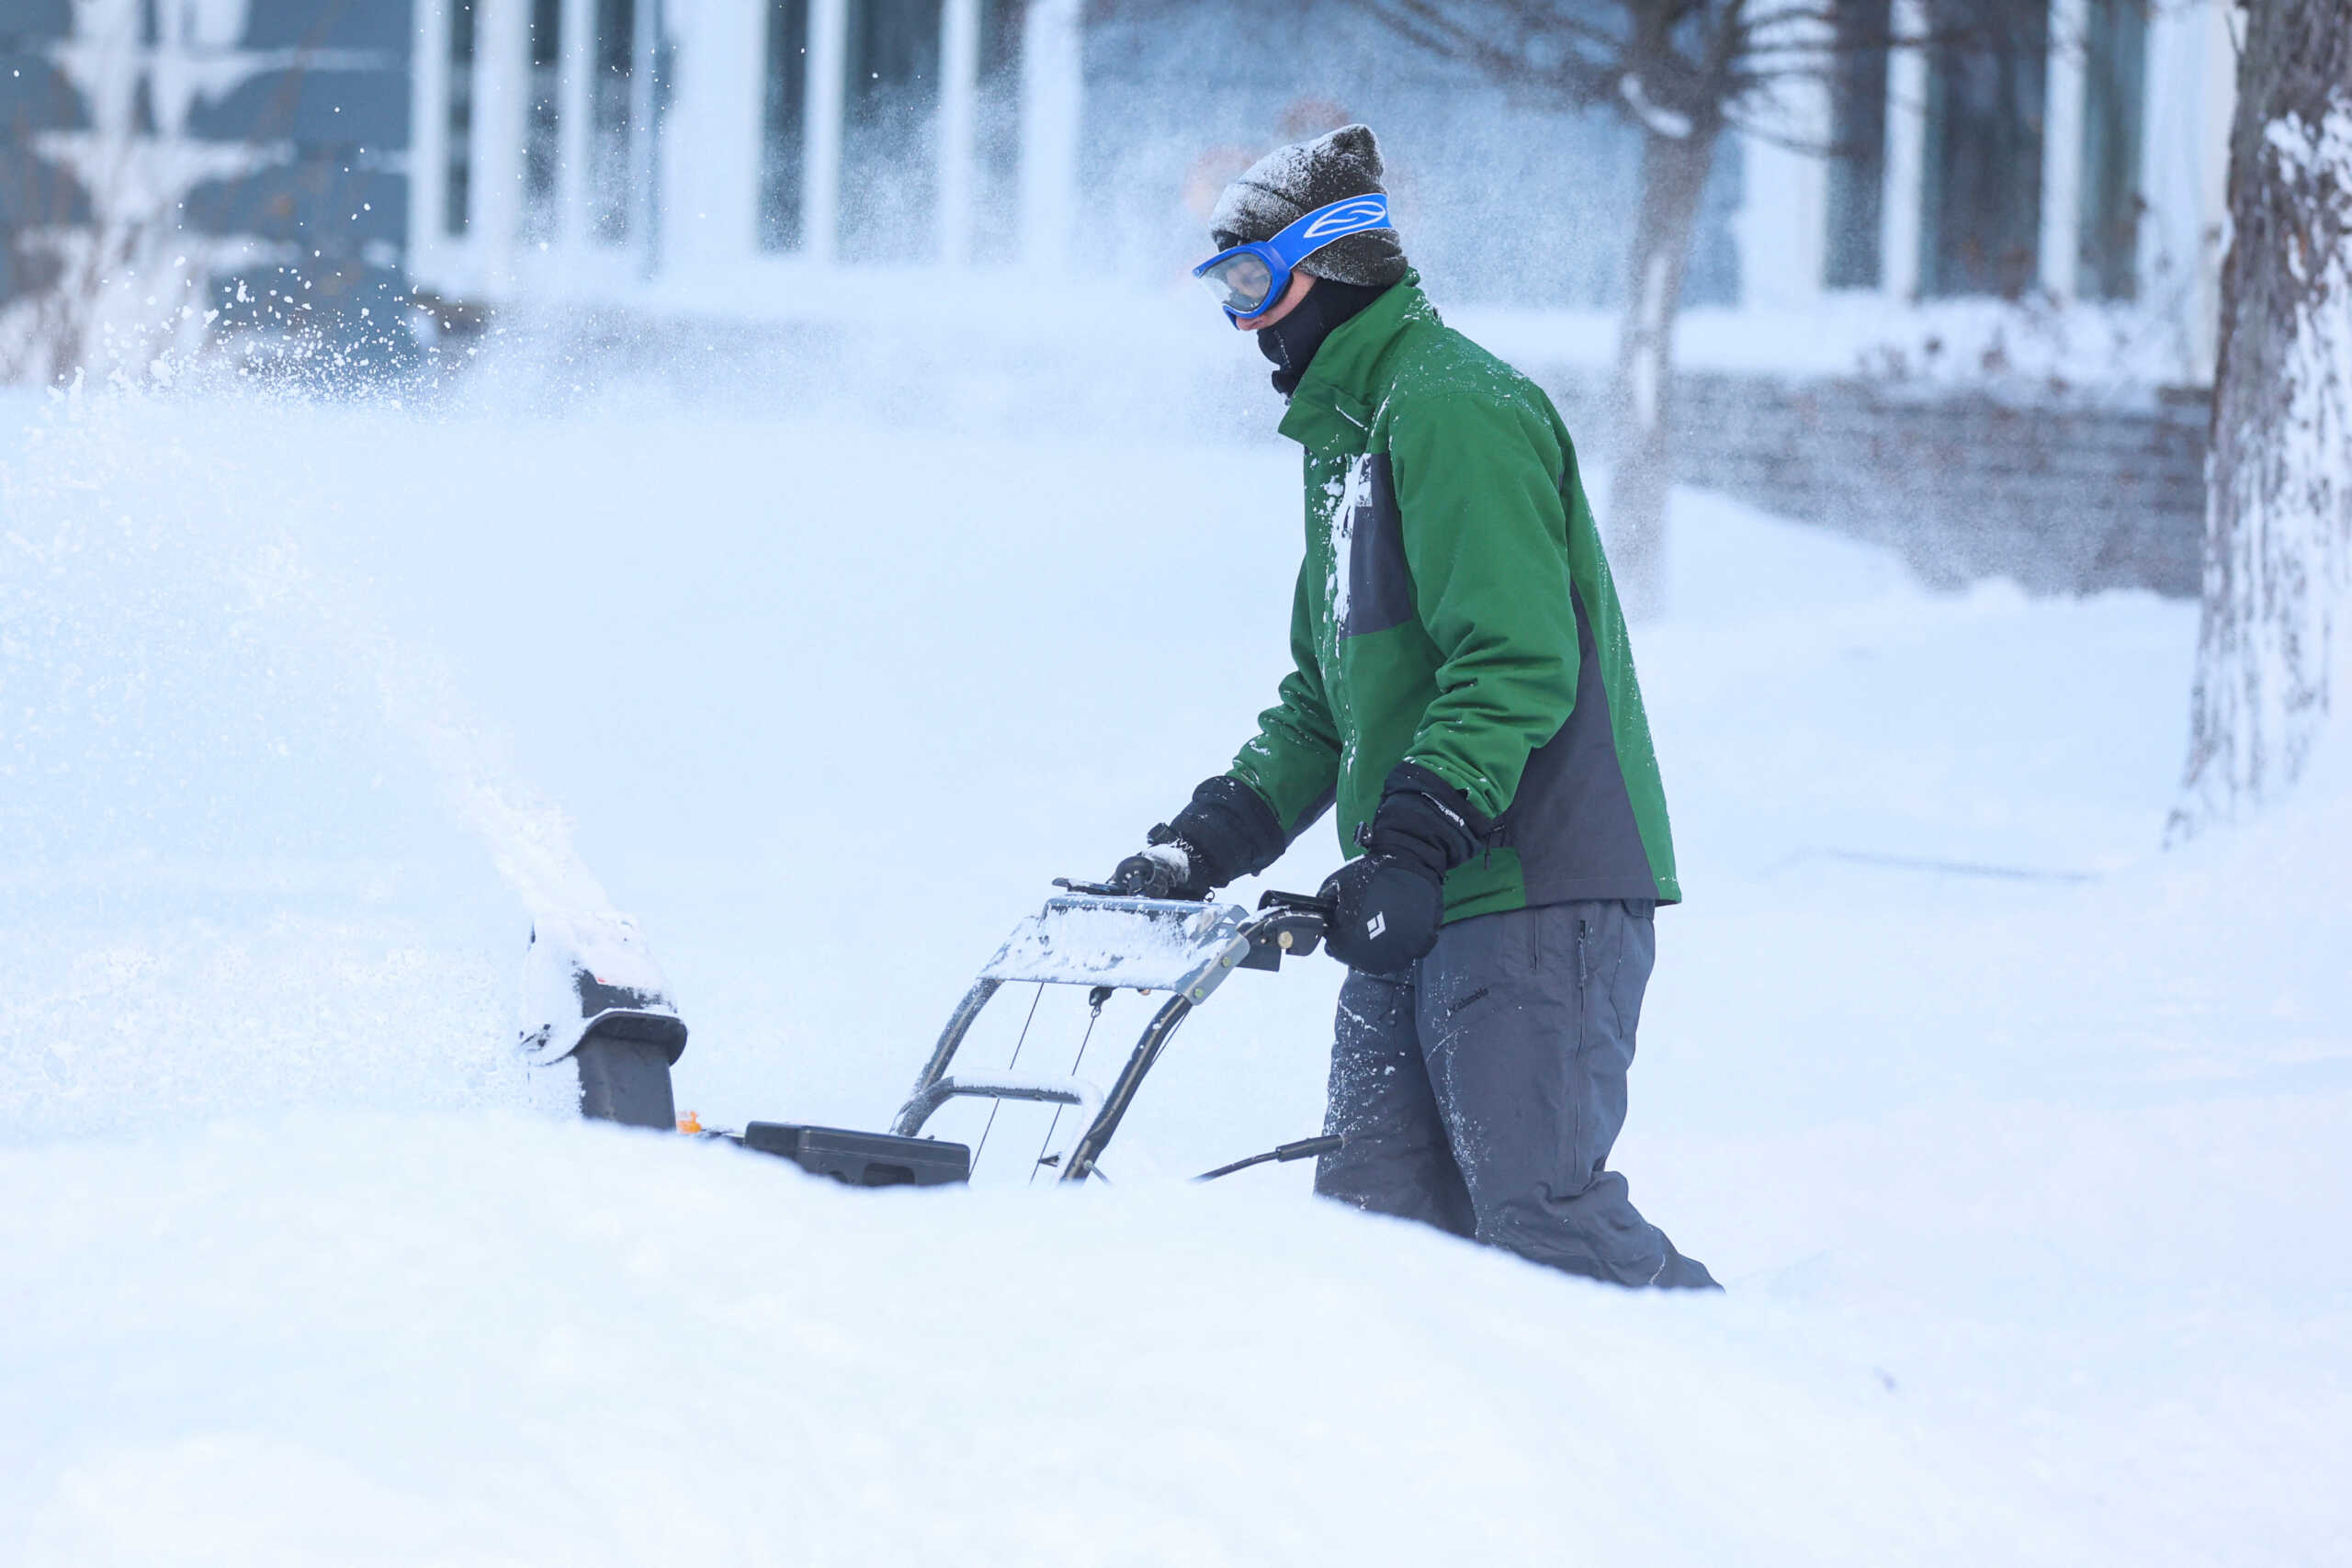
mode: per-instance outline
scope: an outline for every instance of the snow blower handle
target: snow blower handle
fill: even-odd
[[[1306,895],[1270,890],[1260,897],[1257,915],[1240,927],[1238,933],[1250,942],[1246,953],[1238,961],[1238,967],[1270,971],[1279,970],[1282,958],[1312,956],[1337,914],[1331,901]],[[1056,877],[1053,885],[1069,894],[1089,897],[1133,898],[1155,897],[1139,892],[1132,883],[1115,878],[1109,884]]]

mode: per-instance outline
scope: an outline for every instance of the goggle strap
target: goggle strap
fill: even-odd
[[[1204,276],[1213,268],[1238,254],[1270,252],[1278,266],[1269,270],[1289,271],[1326,246],[1350,235],[1392,226],[1385,194],[1376,193],[1341,199],[1308,212],[1265,242],[1252,242],[1220,252],[1193,269],[1195,276]]]
[[[1307,213],[1265,242],[1293,268],[1322,248],[1351,234],[1391,226],[1387,198],[1383,192],[1333,201]]]

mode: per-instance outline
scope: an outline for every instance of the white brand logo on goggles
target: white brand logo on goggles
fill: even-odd
[[[1321,241],[1338,237],[1362,229],[1383,226],[1388,221],[1386,203],[1380,199],[1360,199],[1324,209],[1306,230],[1302,238],[1311,241]]]

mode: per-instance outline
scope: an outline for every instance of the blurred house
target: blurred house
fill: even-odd
[[[876,279],[919,268],[932,297],[993,271],[1050,294],[1073,273],[1175,293],[1204,245],[1203,218],[1223,181],[1277,142],[1362,118],[1381,130],[1408,249],[1443,303],[1480,310],[1479,332],[1547,380],[1589,431],[1637,196],[1639,141],[1621,115],[1538,102],[1404,42],[1343,0],[1269,7],[1199,0],[7,0],[0,9],[0,310],[55,283],[61,236],[102,229],[141,201],[166,204],[146,265],[179,258],[224,319],[441,322],[571,304],[753,321],[873,310]],[[1813,516],[1885,506],[1886,487],[1931,472],[1944,491],[2008,496],[1995,509],[2027,530],[2061,526],[2055,476],[2109,497],[2119,517],[2162,516],[2166,545],[2102,536],[2076,553],[2174,590],[2193,580],[2199,435],[2189,392],[2210,377],[2233,59],[2223,0],[2050,0],[1990,46],[1930,53],[1853,51],[1830,79],[1785,84],[1758,127],[1726,140],[1702,206],[1686,286],[1687,472]],[[1940,15],[1963,0],[1832,0],[1833,24],[1860,37]],[[2098,429],[2015,415],[2021,369],[2040,397],[2103,379]],[[1978,536],[1948,569],[1963,576],[2009,547]],[[2061,449],[2088,443],[2114,458],[2087,476]],[[430,312],[390,310],[403,288],[432,301]],[[1003,308],[1001,281],[972,291]]]
[[[1841,293],[1866,290],[1896,301],[1973,296],[2143,301],[2180,325],[2188,349],[2177,368],[2185,380],[2210,378],[2236,60],[2225,6],[2210,0],[2056,0],[2018,12],[2003,45],[1984,49],[1847,54],[1828,83],[1792,85],[1770,130],[1838,151],[1826,160],[1792,150],[1773,136],[1750,138],[1745,150],[1751,194],[1739,218],[1745,303],[1766,307],[1802,305]],[[1838,26],[1866,36],[1967,17],[1966,0],[1835,0]]]
[[[1617,299],[1638,173],[1636,138],[1617,115],[1536,103],[1408,45],[1340,0],[1259,8],[1223,0],[11,0],[0,20],[0,212],[16,242],[141,197],[169,202],[171,225],[217,242],[211,254],[334,274],[343,291],[395,279],[479,303],[692,295],[754,312],[836,275],[892,266],[1072,268],[1165,284],[1198,255],[1206,207],[1224,180],[1269,145],[1360,117],[1382,130],[1411,251],[1453,300],[1604,310]],[[1700,220],[1685,304],[1779,311],[1866,297],[1900,306],[1952,296],[2143,300],[2196,340],[2179,378],[2199,379],[2207,360],[2233,61],[2220,0],[2055,0],[2002,48],[1937,55],[1855,52],[1828,83],[1790,84],[1760,129],[1726,144]],[[1867,33],[1950,0],[1835,0],[1841,23]],[[170,152],[171,178],[106,191],[142,144]],[[0,261],[0,291],[32,288],[38,247],[12,243]]]
[[[547,288],[626,291],[654,280],[910,264],[1078,265],[1157,280],[1197,257],[1203,210],[1219,181],[1276,141],[1361,117],[1384,131],[1413,249],[1460,299],[1532,305],[1604,307],[1615,298],[1637,173],[1635,139],[1613,114],[1569,114],[1486,84],[1470,68],[1421,54],[1336,0],[1283,7],[1040,0],[423,0],[417,6],[411,270],[437,289],[493,299]],[[2189,320],[2208,321],[2233,61],[2218,0],[2053,0],[2041,25],[1996,50],[1849,56],[1831,84],[1791,84],[1764,130],[1728,147],[1700,226],[1690,302],[1785,309],[1857,292],[1900,301],[1969,295],[2107,299],[2158,296]],[[1910,0],[1842,0],[1837,8],[1859,31],[1882,30]],[[1791,140],[1839,149],[1826,159],[1784,146]]]

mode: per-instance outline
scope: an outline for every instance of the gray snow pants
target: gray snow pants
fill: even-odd
[[[1340,990],[1325,1129],[1348,1142],[1318,1161],[1316,1192],[1372,1212],[1415,1219],[1571,1273],[1632,1286],[1715,1288],[1714,1280],[1634,1208],[1625,1179],[1605,1166],[1623,1121],[1640,1006],[1655,957],[1655,927],[1648,907],[1587,900],[1473,918],[1443,926],[1433,951],[1405,971],[1385,975],[1351,973]]]

